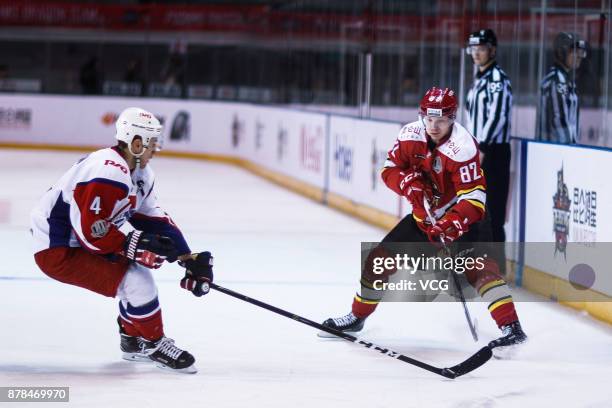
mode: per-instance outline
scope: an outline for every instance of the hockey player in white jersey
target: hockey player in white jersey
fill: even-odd
[[[165,336],[156,286],[150,270],[159,268],[164,261],[173,262],[177,260],[187,269],[180,286],[199,297],[208,291],[207,283],[213,280],[211,252],[192,253],[181,232],[166,213],[157,205],[154,187],[154,174],[148,163],[159,148],[162,127],[154,115],[140,108],[128,108],[121,113],[116,122],[116,146],[93,152],[72,166],[53,187],[46,192],[31,216],[31,228],[35,245],[35,261],[46,275],[61,282],[85,288],[99,294],[120,299],[118,320],[123,356],[126,360],[155,362],[159,367],[179,372],[196,373],[195,358],[188,352],[177,347],[172,339]],[[135,229],[126,235],[119,229],[127,220]]]

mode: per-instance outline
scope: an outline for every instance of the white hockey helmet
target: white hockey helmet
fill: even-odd
[[[162,126],[159,121],[152,113],[137,107],[131,107],[124,110],[119,116],[116,122],[116,139],[127,144],[130,153],[139,158],[144,153],[144,149],[140,154],[135,154],[131,149],[131,144],[135,136],[141,137],[144,147],[147,148],[152,138],[157,138],[158,143],[161,143]]]

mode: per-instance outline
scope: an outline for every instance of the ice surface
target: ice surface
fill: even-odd
[[[357,407],[612,407],[612,328],[565,307],[543,301],[518,304],[518,311],[530,340],[512,361],[492,360],[475,372],[455,380],[448,380],[341,340],[328,340],[317,337],[314,329],[216,292],[199,299],[179,288],[180,268],[169,264],[156,272],[167,334],[196,356],[199,373],[191,376],[167,373],[147,364],[137,364],[120,360],[116,322],[116,301],[48,279],[37,268],[30,253],[28,214],[40,195],[81,155],[72,153],[29,152],[2,150],[0,154],[0,250],[3,261],[0,271],[0,386],[70,386],[70,405],[80,407]],[[242,170],[224,165],[159,157],[154,159],[160,202],[180,226],[194,250],[211,250],[215,256],[215,278],[219,284],[317,321],[347,313],[357,286],[360,242],[380,239],[384,232],[280,188]],[[462,360],[499,333],[482,303],[469,305],[479,321],[481,344],[473,344],[459,304],[383,304],[368,321],[362,337],[437,366],[450,366]]]

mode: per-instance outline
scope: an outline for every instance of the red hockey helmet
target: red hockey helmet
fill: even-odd
[[[452,89],[448,88],[441,89],[443,88],[432,87],[425,94],[420,103],[419,115],[424,116],[435,116],[439,117],[446,116],[452,119],[455,118],[458,105],[455,93]]]

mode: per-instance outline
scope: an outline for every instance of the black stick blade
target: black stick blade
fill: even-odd
[[[492,356],[492,350],[486,345],[473,355],[466,360],[452,367],[442,369],[441,375],[453,379],[468,373],[478,368],[487,362]]]

